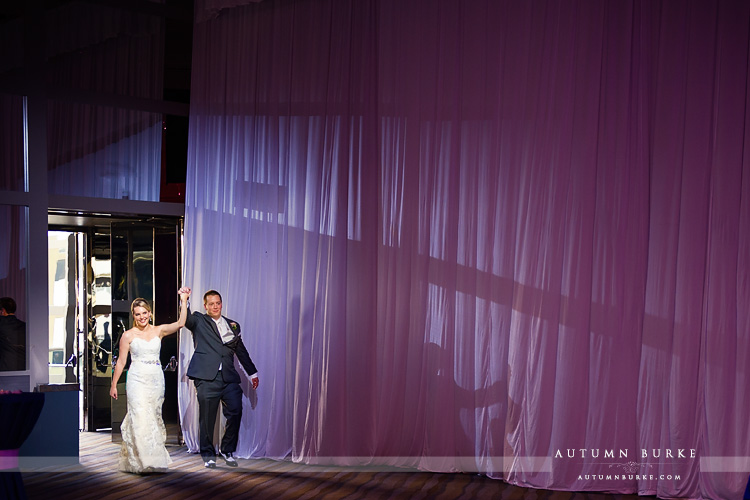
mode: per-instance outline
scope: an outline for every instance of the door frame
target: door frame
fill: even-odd
[[[92,238],[96,231],[107,232],[111,236],[111,228],[113,224],[137,224],[142,226],[161,227],[165,225],[175,227],[177,234],[175,235],[178,255],[176,259],[176,272],[179,280],[182,272],[182,236],[184,229],[184,221],[182,213],[140,214],[123,214],[95,212],[85,212],[78,210],[64,210],[58,209],[49,211],[48,218],[48,231],[66,231],[86,234],[86,255],[82,257],[88,262],[92,255]],[[83,351],[88,354],[81,364],[83,369],[80,376],[84,379],[83,407],[79,409],[79,414],[91,406],[93,394],[89,379],[91,370],[96,369],[91,365],[88,355],[90,345]],[[91,299],[91,286],[93,279],[92,273],[87,273],[86,296],[86,310],[80,312],[88,318],[92,318],[93,310]],[[92,427],[92,417],[89,413],[83,424],[85,430],[96,431]],[[181,438],[181,433],[178,425],[176,438],[178,442]],[[172,206],[165,212],[178,212]],[[112,332],[112,342],[116,341]],[[178,205],[166,203],[161,205]],[[149,205],[153,203],[140,202]]]

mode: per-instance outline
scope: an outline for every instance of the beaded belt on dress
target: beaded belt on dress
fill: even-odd
[[[148,364],[160,365],[160,361],[158,360],[135,360],[132,362],[136,362]]]

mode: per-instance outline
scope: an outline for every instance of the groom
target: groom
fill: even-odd
[[[195,350],[187,371],[187,376],[194,381],[199,405],[200,451],[206,468],[216,468],[216,456],[213,441],[213,434],[219,402],[222,403],[223,414],[226,418],[226,426],[225,433],[221,441],[220,454],[228,466],[235,468],[238,464],[233,454],[236,450],[242,413],[242,390],[239,384],[241,380],[234,366],[235,353],[246,373],[251,375],[253,389],[257,389],[259,382],[256,368],[240,337],[240,324],[221,316],[222,300],[218,291],[210,290],[204,294],[204,306],[207,314],[196,312],[188,315],[185,326],[192,332]]]

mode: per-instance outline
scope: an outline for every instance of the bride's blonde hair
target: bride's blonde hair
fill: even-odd
[[[151,307],[147,301],[145,299],[141,298],[137,298],[132,302],[131,307],[131,314],[134,318],[134,311],[135,307],[142,307],[146,309],[149,313],[153,313]]]

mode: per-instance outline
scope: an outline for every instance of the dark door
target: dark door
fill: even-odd
[[[112,358],[114,325],[111,311],[111,270],[110,233],[108,226],[89,228],[87,242],[88,255],[86,260],[88,297],[87,306],[88,310],[87,317],[87,354],[84,366],[86,375],[84,407],[87,419],[86,430],[93,431],[111,428],[111,413],[109,392],[112,374],[111,362]]]
[[[119,353],[119,342],[123,333],[133,325],[129,306],[136,297],[146,299],[152,305],[154,324],[172,323],[178,319],[179,303],[177,291],[180,285],[180,252],[181,228],[180,222],[148,221],[150,222],[120,222],[111,224],[111,250],[113,349],[113,364]],[[178,333],[165,338],[162,342],[161,361],[165,377],[165,400],[162,410],[164,422],[167,428],[167,443],[179,444],[181,440],[178,411],[177,386]],[[111,424],[113,441],[121,441],[120,426],[127,410],[127,397],[126,386],[128,363],[124,373],[118,382],[119,399],[111,401]]]

